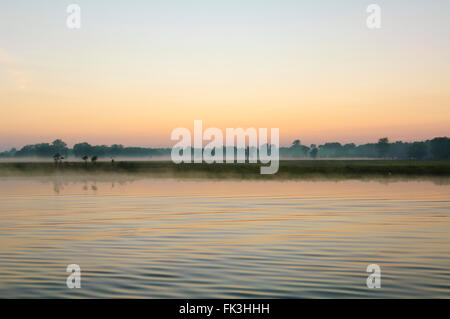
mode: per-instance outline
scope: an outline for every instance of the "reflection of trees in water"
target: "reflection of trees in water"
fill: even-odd
[[[81,184],[81,190],[84,192],[92,192],[96,193],[99,189],[98,183],[110,183],[112,189],[118,185],[122,186],[133,182],[137,180],[141,180],[146,178],[139,178],[132,176],[127,175],[125,176],[100,175],[94,176],[77,176],[59,175],[61,176],[41,177],[36,177],[32,178],[39,181],[43,183],[52,183],[54,194],[61,194],[65,188],[71,185],[77,185]]]
[[[92,185],[88,185],[93,182],[89,181],[84,181],[83,189],[84,191],[88,191],[89,189],[93,191],[97,191],[98,189],[98,185],[97,187],[96,180],[95,182],[94,180]]]
[[[53,190],[55,194],[59,194],[63,191],[66,186],[72,185],[76,185],[82,183],[82,189],[83,191],[87,191],[91,190],[95,192],[99,189],[97,184],[97,180],[92,180],[73,178],[67,178],[67,176],[59,176],[57,177],[52,177],[48,179],[39,178],[42,183],[51,183],[53,186]],[[114,186],[114,181],[113,184]]]
[[[64,190],[64,183],[62,181],[58,180],[54,180],[53,183],[53,189],[56,194],[60,194],[60,192],[63,188]]]
[[[33,180],[37,180],[43,183],[51,183],[55,194],[59,194],[64,190],[66,186],[73,185],[77,186],[82,185],[81,189],[85,192],[91,192],[96,193],[99,189],[98,183],[110,183],[112,189],[117,187],[115,186],[124,186],[133,182],[151,179],[151,177],[143,175],[99,175],[91,176],[59,175],[61,176],[43,177],[33,177]],[[323,177],[317,176],[313,177],[289,178],[285,179],[281,178],[273,178],[273,181],[293,181],[297,180],[302,181],[336,181],[334,182],[353,180],[367,182],[372,182],[374,181],[385,185],[396,182],[419,181],[428,181],[432,182],[436,185],[450,185],[450,178],[445,176],[441,177],[432,176],[416,177],[411,176],[401,177],[388,176],[380,177],[373,177],[367,176],[358,178],[354,177]],[[228,178],[211,178],[209,179],[217,181],[224,180],[253,180],[257,181],[257,179],[248,178],[244,179]],[[175,180],[193,180],[189,178],[179,178]],[[202,180],[206,180],[209,178],[202,178]]]

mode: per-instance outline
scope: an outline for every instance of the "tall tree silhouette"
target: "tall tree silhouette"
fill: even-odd
[[[386,158],[387,155],[389,150],[389,141],[387,137],[385,137],[379,139],[377,145],[378,152],[381,157]]]

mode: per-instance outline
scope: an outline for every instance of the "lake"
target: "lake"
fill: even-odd
[[[82,177],[9,177],[0,179],[0,298],[106,298],[110,297],[191,298],[365,298],[450,297],[450,183],[440,180],[319,180],[293,181],[185,180],[103,176],[94,178]],[[68,264],[78,264],[81,268],[81,289],[69,289],[66,285]],[[381,289],[369,289],[366,285],[368,264],[378,264],[381,268]]]

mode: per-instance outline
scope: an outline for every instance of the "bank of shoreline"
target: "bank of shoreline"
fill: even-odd
[[[280,161],[279,172],[273,175],[260,175],[261,164],[205,164],[177,164],[167,161],[125,161],[88,163],[80,162],[63,162],[58,164],[46,162],[12,162],[0,163],[0,177],[15,176],[43,176],[76,175],[123,174],[129,174],[153,177],[188,178],[215,178],[220,179],[227,178],[250,179],[298,179],[311,177],[338,178],[392,177],[450,177],[450,161],[420,161],[374,160],[321,160],[315,161],[307,160],[287,161]]]

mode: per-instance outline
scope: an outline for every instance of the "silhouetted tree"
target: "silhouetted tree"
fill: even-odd
[[[301,145],[301,141],[298,139],[296,140],[294,140],[290,148],[290,156],[293,157],[306,157],[308,153],[309,149],[307,146]]]
[[[379,155],[384,158],[387,156],[389,149],[389,141],[387,137],[383,137],[385,138],[381,138],[378,140],[377,147]]]
[[[439,138],[435,138],[430,141],[430,151],[433,158],[438,159],[450,159],[450,139],[446,137],[437,137]]]
[[[325,143],[324,145],[320,145],[319,148],[319,153],[320,157],[331,157],[333,158],[341,156],[342,152],[342,146],[340,143],[336,142],[333,142],[329,143]]]
[[[408,157],[415,159],[421,160],[427,156],[427,147],[426,143],[422,142],[415,142],[411,144],[408,149]]]
[[[86,155],[81,158],[84,160],[86,168],[87,166],[87,162],[89,158],[87,155]]]
[[[57,153],[53,155],[54,163],[55,161],[55,166],[58,166],[58,164],[61,160],[62,156],[58,153]]]
[[[62,156],[67,156],[68,152],[67,144],[60,139],[56,139],[56,140],[52,142],[52,147],[54,152],[56,152],[60,154],[62,154]]]
[[[74,145],[73,150],[73,152],[76,157],[88,156],[92,156],[93,154],[93,147],[89,144],[85,142],[81,143],[79,143]]]

